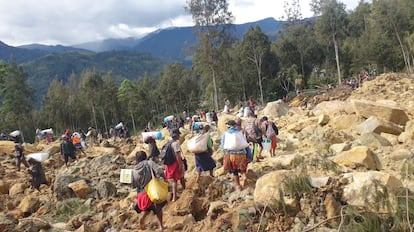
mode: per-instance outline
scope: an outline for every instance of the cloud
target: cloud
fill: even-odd
[[[0,40],[7,42],[9,41],[16,44],[29,43],[34,41],[42,43],[55,41],[64,44],[74,44],[99,39],[110,37],[118,37],[137,36],[150,30],[158,28],[163,25],[170,25],[166,22],[176,19],[180,19],[180,15],[185,14],[184,7],[186,2],[182,0],[157,0],[153,1],[135,0],[124,0],[120,1],[114,0],[43,0],[34,1],[17,0],[11,1],[3,1],[0,10],[0,20],[7,26],[0,28]]]
[[[0,9],[0,21],[2,25],[0,29],[0,40],[13,46],[32,43],[55,44],[69,45],[109,38],[138,37],[157,29],[175,26],[188,26],[193,25],[191,16],[184,11],[187,0],[30,0],[13,0],[7,1],[3,0]],[[280,20],[284,14],[283,0],[229,0],[229,9],[235,17],[235,23],[242,23],[256,21],[270,16]],[[301,0],[303,17],[311,16],[309,5],[310,0]],[[358,4],[359,0],[347,0],[343,2],[353,8]]]

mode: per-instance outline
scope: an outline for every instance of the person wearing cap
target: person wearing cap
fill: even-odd
[[[233,174],[233,179],[235,187],[238,191],[242,191],[242,187],[240,183],[240,179],[239,174],[241,174],[243,179],[243,185],[246,186],[247,182],[246,174],[248,161],[248,155],[251,156],[251,152],[245,136],[244,135],[241,130],[240,127],[235,120],[231,120],[227,122],[229,128],[222,136],[221,142],[221,146],[224,150],[223,165],[225,170]],[[240,141],[231,141],[238,143],[240,148],[234,149],[228,149],[228,144],[230,140],[229,136],[234,136]]]
[[[185,170],[184,163],[184,159],[182,155],[179,139],[181,134],[179,130],[180,129],[174,129],[170,131],[170,135],[174,141],[170,144],[174,152],[176,158],[175,162],[169,165],[165,165],[165,176],[167,180],[171,183],[172,189],[172,200],[173,202],[177,200],[177,185],[178,179],[180,182],[183,190],[186,186],[185,183],[184,174]]]

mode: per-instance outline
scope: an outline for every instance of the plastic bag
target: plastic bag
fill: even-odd
[[[242,132],[239,131],[234,133],[225,132],[224,137],[225,140],[224,141],[223,149],[228,150],[234,151],[238,151],[243,149],[249,146],[249,145],[247,142],[246,138]]]
[[[156,178],[152,178],[150,182],[145,186],[145,191],[147,192],[148,196],[153,203],[161,203],[168,200],[169,195],[168,190],[168,183],[167,183]]]
[[[262,142],[263,150],[268,151],[272,150],[271,149],[271,140],[269,139],[264,139],[263,144]]]
[[[42,162],[48,159],[49,157],[49,153],[31,153],[26,156],[26,160],[33,159],[39,162]]]
[[[187,145],[188,151],[189,151],[196,154],[198,153],[202,153],[206,151],[207,151],[207,145],[209,137],[209,134],[207,133],[205,134],[199,134],[190,139],[187,143]]]

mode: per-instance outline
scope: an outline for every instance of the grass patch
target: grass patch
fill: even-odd
[[[57,222],[66,222],[75,216],[85,214],[93,214],[93,210],[90,205],[86,205],[81,202],[78,198],[70,198],[57,203],[56,207],[57,209]]]

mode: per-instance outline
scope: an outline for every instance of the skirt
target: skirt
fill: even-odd
[[[195,157],[196,171],[199,172],[208,171],[213,170],[216,166],[214,159],[212,158],[210,154],[206,152],[207,153],[204,153],[196,154]]]
[[[247,163],[248,165],[247,159],[247,155],[245,154],[225,154],[223,158],[223,165],[225,170],[231,172],[246,172],[247,168]]]
[[[175,180],[179,180],[184,177],[184,173],[179,169],[178,161],[176,161],[170,165],[166,165],[165,168],[165,178],[171,180],[171,179]]]

